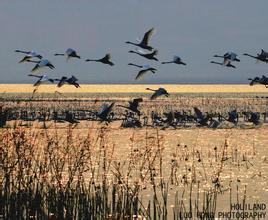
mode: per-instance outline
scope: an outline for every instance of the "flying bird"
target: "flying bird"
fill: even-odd
[[[70,58],[76,58],[80,59],[81,58],[74,49],[70,48],[68,48],[65,53],[56,53],[53,55],[58,56],[64,56],[68,57],[66,58],[67,62]]]
[[[177,64],[186,65],[186,62],[185,64],[179,56],[174,56],[172,61],[170,61],[162,62],[162,64],[174,63]]]
[[[46,67],[50,67],[48,68],[53,69],[55,68],[51,63],[49,60],[45,59],[41,59],[40,61],[27,60],[27,62],[31,62],[36,63],[36,64],[32,70],[30,71],[33,72],[40,69],[41,68]]]
[[[77,83],[78,79],[74,76],[73,75],[69,78],[65,76],[64,76],[60,79],[55,79],[55,81],[59,81],[59,84],[58,82],[57,87],[61,87],[65,84],[73,85],[77,88],[81,86]]]
[[[231,64],[231,61],[225,62],[227,63],[223,63],[212,61],[211,62],[211,63],[220,65],[229,67],[236,68],[235,66]]]
[[[111,57],[111,56],[109,53],[107,54],[102,58],[100,59],[87,59],[85,60],[86,62],[91,61],[100,62],[104,64],[109,64],[107,65],[113,66],[114,64],[114,63],[110,61]]]
[[[147,53],[143,51],[138,49],[137,51],[130,50],[129,53],[134,53],[146,58],[152,60],[158,61],[159,60],[155,57],[158,53],[158,50],[155,50],[152,52]]]
[[[252,78],[247,79],[250,80],[251,80],[250,85],[251,86],[255,85],[256,84],[260,84],[265,85],[266,88],[268,88],[268,77],[267,77],[263,75],[260,79],[260,77],[256,77],[252,79]]]
[[[142,78],[146,73],[150,71],[151,72],[154,74],[157,69],[154,68],[147,64],[143,65],[143,66],[131,63],[130,63],[127,65],[135,66],[141,69],[138,73],[135,79],[138,80]]]
[[[22,53],[27,55],[23,57],[19,62],[20,63],[30,60],[33,58],[37,58],[42,59],[43,57],[39,54],[33,51],[29,51],[15,50],[15,52],[17,52]]]
[[[140,115],[140,111],[138,110],[139,104],[139,103],[143,101],[143,99],[141,98],[135,98],[137,99],[133,99],[133,100],[128,102],[129,104],[129,106],[125,106],[119,105],[118,106],[125,108],[134,112],[138,114],[139,115]]]
[[[151,28],[150,30],[145,33],[143,38],[139,43],[135,43],[128,41],[125,43],[130,44],[131,44],[139,47],[143,49],[145,49],[151,51],[153,50],[153,47],[149,46],[149,42],[154,31],[154,28]]]
[[[228,61],[233,61],[240,62],[240,59],[236,58],[238,57],[236,53],[232,52],[228,52],[223,55],[224,56],[218,55],[214,55],[214,57],[216,57],[223,58],[224,60],[224,64],[228,63]]]
[[[49,78],[46,74],[40,75],[42,76],[31,74],[27,75],[30,76],[39,78],[34,84],[33,86],[36,87],[33,92],[34,93],[36,92],[38,88],[42,83],[49,82],[53,83],[54,81],[54,79]]]
[[[31,74],[27,75],[30,76],[39,78],[34,84],[33,86],[39,86],[41,83],[48,82],[48,81],[52,83],[54,82],[54,79],[49,78],[46,74],[40,75],[42,76]]]
[[[166,89],[159,87],[161,88],[159,88],[156,90],[148,88],[145,89],[147,90],[154,91],[154,94],[149,98],[152,100],[153,100],[162,95],[165,95],[167,97],[170,95],[167,91]]]
[[[260,54],[257,54],[257,56],[251,55],[247,53],[245,53],[242,55],[248,56],[257,60],[257,61],[261,61],[267,63],[268,63],[268,52],[267,52],[262,49]]]

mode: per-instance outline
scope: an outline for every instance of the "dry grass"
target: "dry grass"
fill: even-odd
[[[268,197],[266,181],[268,166],[262,155],[267,155],[267,151],[264,147],[268,142],[266,129],[250,130],[218,130],[214,131],[206,129],[170,130],[161,131],[157,129],[111,129],[111,127],[104,127],[97,129],[60,129],[55,128],[45,129],[22,128],[0,129],[1,199],[2,209],[0,214],[8,219],[16,219],[22,216],[35,218],[68,219],[128,219],[132,216],[139,216],[148,219],[179,219],[184,213],[191,212],[195,216],[201,211],[213,213],[224,210],[228,211],[231,203],[242,202],[244,198],[252,202],[267,202]],[[248,190],[245,192],[245,184]]]

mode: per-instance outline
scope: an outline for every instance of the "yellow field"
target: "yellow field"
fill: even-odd
[[[56,91],[64,93],[127,93],[145,93],[150,92],[144,89],[148,87],[155,89],[162,87],[166,88],[168,92],[173,93],[261,93],[268,92],[268,89],[263,86],[259,85],[249,86],[250,85],[232,84],[207,84],[209,85],[201,84],[183,84],[185,85],[177,84],[162,84],[156,85],[157,84],[148,85],[150,84],[145,85],[123,84],[111,84],[113,85],[105,84],[82,84],[80,89],[73,86],[63,86],[62,88],[58,88],[54,85],[42,85],[38,88],[38,92],[53,93]],[[0,84],[0,93],[31,93],[34,88],[31,84]]]

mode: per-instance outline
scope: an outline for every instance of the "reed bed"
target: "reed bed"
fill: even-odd
[[[251,95],[242,95],[237,97],[232,93],[224,95],[217,93],[210,93],[211,96],[207,95],[193,96],[181,94],[174,94],[169,98],[160,98],[156,101],[149,100],[150,94],[136,93],[138,94],[116,94],[111,97],[109,94],[101,94],[97,96],[92,95],[84,98],[82,95],[73,97],[69,94],[67,95],[51,97],[41,93],[38,96],[33,98],[28,94],[24,97],[25,94],[18,94],[18,96],[13,96],[4,98],[4,95],[0,100],[0,105],[4,108],[15,108],[43,110],[59,110],[86,109],[97,110],[101,106],[103,102],[116,102],[116,104],[124,105],[128,103],[132,98],[143,97],[143,100],[140,111],[146,114],[147,111],[159,109],[159,112],[163,111],[178,110],[191,110],[193,106],[199,107],[208,112],[225,112],[235,108],[239,111],[254,111],[265,112],[267,109],[268,100],[265,95],[261,94]],[[116,113],[124,112],[124,109],[116,107]]]
[[[241,198],[247,198],[247,190],[239,190],[242,181],[231,178],[225,178],[226,172],[230,172],[230,169],[253,169],[254,165],[250,161],[256,154],[254,145],[250,151],[237,148],[228,144],[228,135],[225,142],[220,146],[216,146],[206,152],[200,147],[197,134],[195,144],[189,146],[179,143],[168,147],[171,153],[170,161],[166,159],[166,147],[165,136],[157,129],[145,129],[142,137],[138,136],[135,130],[131,130],[128,143],[128,152],[116,153],[117,144],[116,139],[112,138],[109,127],[105,126],[93,131],[89,128],[87,133],[80,133],[70,126],[66,130],[50,129],[39,129],[19,127],[0,129],[0,217],[4,219],[194,219],[214,219],[210,216],[216,216],[219,198],[224,196],[227,206]]]

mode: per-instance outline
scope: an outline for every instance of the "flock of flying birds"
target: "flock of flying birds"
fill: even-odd
[[[131,53],[136,54],[145,58],[149,60],[159,61],[157,58],[158,50],[157,50],[149,44],[152,35],[154,31],[153,27],[144,34],[144,35],[142,40],[138,40],[136,43],[128,41],[125,43],[137,46],[136,50],[131,50],[127,52]],[[34,72],[45,67],[52,69],[56,68],[49,60],[43,58],[43,56],[33,51],[14,50],[16,52],[26,54],[18,63],[29,62],[35,63],[35,65],[30,72]],[[61,87],[65,84],[73,85],[77,88],[80,87],[78,80],[75,76],[68,77],[64,76],[58,79],[54,79],[50,78],[47,74],[38,75],[32,74],[28,75],[39,79],[34,83],[35,90],[34,88],[33,94],[35,93],[40,85],[46,82],[50,82],[52,83],[57,82],[57,87]],[[241,62],[237,55],[233,52],[228,52],[223,55],[214,55],[214,57],[221,58],[224,60],[221,62],[215,61],[211,61],[211,63],[233,68],[237,68],[231,62]],[[128,65],[140,68],[135,78],[137,81],[143,78],[145,74],[150,72],[154,74],[157,70],[157,69],[148,64],[140,65],[132,63],[128,63]],[[55,53],[54,56],[67,56],[67,61],[71,58],[76,58],[81,59],[76,50],[69,48],[63,53]],[[85,62],[92,62],[90,61],[98,62],[112,66],[115,64],[111,60],[111,54],[106,54],[103,58],[97,59],[86,59]],[[268,63],[268,53],[262,49],[260,54],[257,54],[256,56],[245,53],[244,55],[266,63]],[[264,76],[261,77],[249,78],[250,81],[250,85],[258,84],[262,84],[268,87],[268,77]],[[145,89],[148,90],[154,91],[154,92],[150,99],[155,99],[161,95],[170,96],[166,89],[160,88],[156,90],[148,88]],[[178,56],[174,56],[173,59],[174,60],[162,62],[162,64],[167,64],[172,63],[180,65],[188,65]]]

